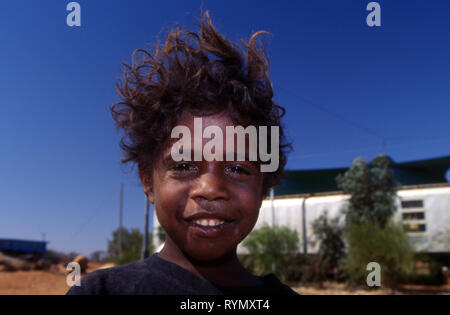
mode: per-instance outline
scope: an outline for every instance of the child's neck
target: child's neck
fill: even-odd
[[[186,257],[173,242],[170,238],[167,238],[164,246],[158,256],[166,260],[176,264],[202,278],[210,281],[218,285],[225,286],[249,286],[261,284],[261,280],[253,275],[244,268],[238,259],[236,253],[236,249],[218,260],[206,262],[197,261],[191,258]]]

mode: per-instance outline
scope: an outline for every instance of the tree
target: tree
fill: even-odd
[[[320,282],[331,276],[336,276],[336,270],[340,262],[344,255],[345,245],[342,236],[343,228],[339,224],[339,218],[330,219],[327,212],[325,212],[312,223],[314,234],[317,242],[320,242],[315,268],[314,275],[315,280]]]
[[[166,234],[163,228],[161,227],[163,226],[158,226],[157,233],[158,239],[160,243],[164,243],[166,238]]]
[[[275,274],[285,280],[288,271],[286,267],[296,254],[298,251],[299,238],[297,232],[286,227],[277,227],[272,228],[265,224],[262,227],[251,232],[249,236],[244,240],[243,245],[248,251],[248,255],[244,258],[243,265],[257,274],[264,275],[272,272],[272,266],[275,266]]]
[[[139,260],[141,256],[142,247],[143,243],[143,236],[139,229],[133,229],[129,230],[125,228],[122,228],[122,253],[123,254],[119,255],[118,241],[120,228],[112,232],[112,240],[108,240],[108,247],[107,252],[110,259],[119,264],[124,264],[133,262]],[[151,235],[149,235],[149,252],[152,253],[154,252],[153,244]]]
[[[385,155],[380,153],[368,166],[362,158],[355,159],[351,167],[345,174],[337,176],[338,187],[342,189],[344,193],[351,195],[348,206],[344,211],[346,218],[347,224],[361,224],[364,222],[378,222],[382,228],[385,226],[396,210],[395,203],[395,181],[390,170],[391,160]]]
[[[105,252],[102,250],[98,250],[93,252],[90,254],[90,260],[93,261],[100,262],[104,260],[105,256]]]
[[[350,169],[344,174],[337,177],[338,186],[346,193],[351,195],[348,205],[344,210],[346,224],[344,234],[348,247],[347,253],[341,264],[344,271],[353,283],[363,284],[367,275],[366,265],[371,262],[377,262],[381,265],[383,283],[391,287],[395,287],[399,280],[403,278],[411,269],[413,261],[412,247],[407,236],[401,224],[393,222],[392,217],[396,210],[395,203],[395,181],[390,170],[391,161],[385,154],[379,154],[368,166],[362,158],[355,159]]]
[[[75,257],[76,257],[81,254],[78,253],[76,252],[71,251],[73,252],[71,252],[66,255],[66,259],[69,261],[73,261]]]
[[[46,260],[53,264],[57,264],[61,262],[68,261],[67,255],[61,252],[59,252],[55,250],[48,249],[46,253]]]

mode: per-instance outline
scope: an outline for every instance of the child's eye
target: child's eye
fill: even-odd
[[[226,171],[234,174],[241,175],[248,175],[252,174],[245,168],[239,165],[231,165],[226,167]]]
[[[181,173],[195,171],[197,170],[197,166],[193,163],[185,162],[181,162],[172,166],[169,170],[179,173]]]

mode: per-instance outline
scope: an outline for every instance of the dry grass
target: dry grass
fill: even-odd
[[[450,295],[450,285],[436,286],[412,285],[405,285],[401,286],[395,291],[385,288],[363,289],[365,288],[355,289],[350,289],[346,284],[333,282],[325,282],[322,289],[315,285],[304,285],[292,286],[295,291],[303,295],[402,295],[409,294],[407,295],[422,294],[439,294]]]
[[[391,290],[387,289],[349,289],[345,284],[332,282],[323,282],[323,288],[319,288],[318,286],[314,285],[307,285],[293,286],[293,289],[297,292],[303,295],[387,295],[392,294]]]

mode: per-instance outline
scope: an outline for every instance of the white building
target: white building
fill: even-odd
[[[450,253],[450,185],[445,176],[450,167],[450,156],[446,157],[405,163],[393,163],[391,169],[395,179],[401,184],[397,189],[397,210],[393,219],[401,220],[406,228],[416,250],[432,253]],[[328,170],[296,171],[288,171],[286,180],[280,189],[273,202],[274,211],[272,211],[272,201],[268,199],[264,200],[255,229],[265,224],[271,225],[273,220],[276,225],[288,227],[297,231],[301,240],[302,252],[313,253],[317,251],[319,245],[314,243],[314,237],[311,223],[326,211],[330,218],[337,217],[347,202],[348,196],[337,190],[335,179],[337,175],[346,171],[348,169],[330,169]],[[306,230],[306,250],[304,241],[305,237],[303,225]],[[239,252],[246,252],[240,246]],[[312,184],[308,188],[308,183]]]
[[[428,252],[450,252],[450,183],[437,184],[439,185],[403,186],[397,190],[397,211],[395,215],[395,220],[402,220],[409,230],[409,236],[414,243],[416,250]],[[301,247],[304,252],[303,235],[303,210],[305,214],[307,253],[315,253],[319,245],[313,242],[314,238],[311,223],[327,210],[330,218],[338,216],[341,210],[345,205],[349,196],[337,193],[321,193],[313,195],[284,196],[276,198],[274,202],[275,215],[274,219],[275,225],[286,226],[297,231],[302,241]],[[260,211],[260,215],[255,228],[261,227],[265,222],[270,226],[272,222],[272,200],[265,200]]]

